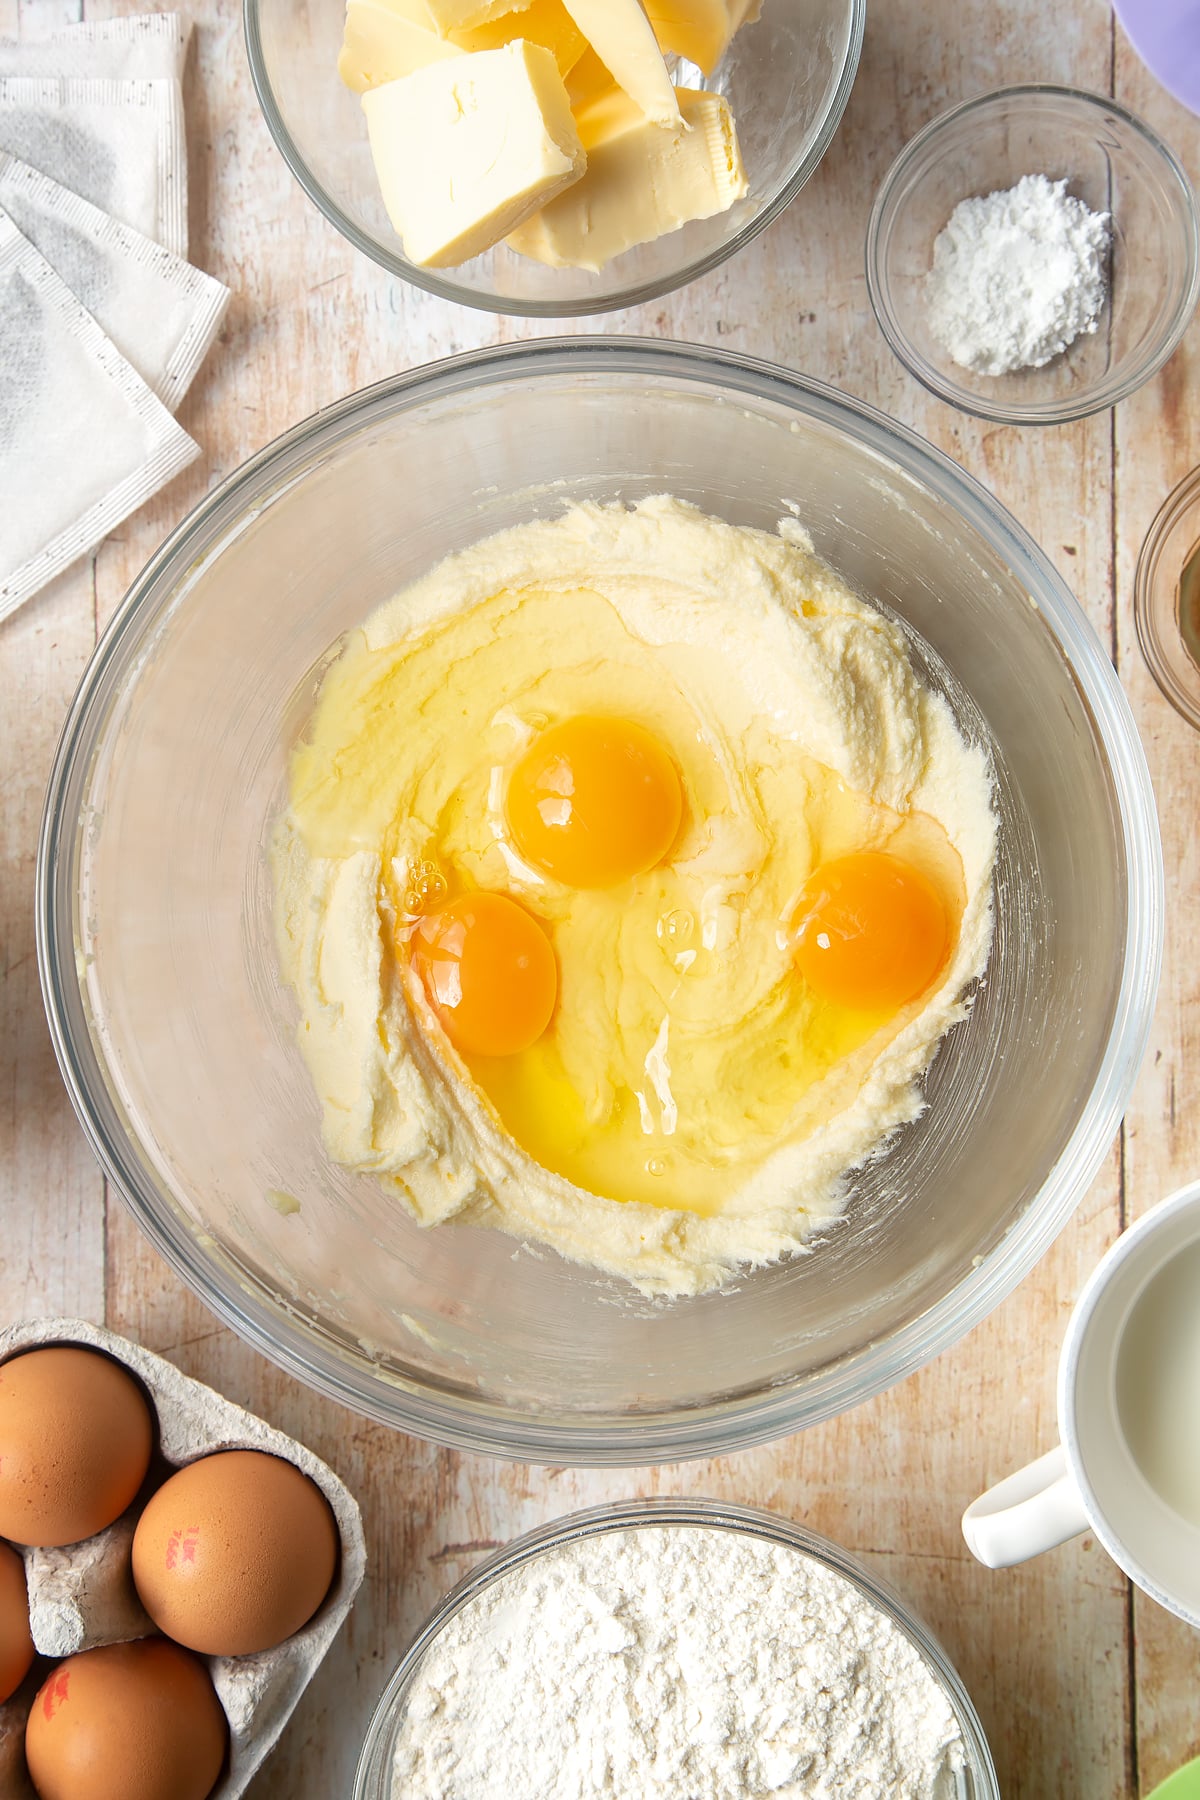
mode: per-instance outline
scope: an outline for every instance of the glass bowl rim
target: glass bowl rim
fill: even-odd
[[[584,1508],[537,1526],[487,1556],[455,1584],[430,1613],[393,1672],[372,1713],[357,1767],[352,1800],[384,1800],[379,1778],[388,1774],[404,1691],[445,1626],[475,1598],[509,1574],[563,1545],[620,1531],[654,1528],[723,1530],[787,1548],[809,1558],[850,1583],[891,1620],[916,1649],[950,1705],[963,1734],[970,1770],[978,1789],[976,1800],[999,1800],[1000,1791],[985,1731],[961,1677],[934,1634],[889,1583],[865,1567],[854,1555],[826,1537],[775,1511],[701,1497],[650,1496]]]
[[[964,414],[996,423],[1030,426],[1055,425],[1073,422],[1114,406],[1150,380],[1178,348],[1200,300],[1200,205],[1189,176],[1172,150],[1151,126],[1115,99],[1080,88],[1048,83],[1021,83],[974,95],[932,118],[906,142],[881,179],[869,217],[865,241],[866,282],[872,310],[890,348],[905,369],[932,395]],[[1113,113],[1138,134],[1163,165],[1178,188],[1188,224],[1188,278],[1170,326],[1158,346],[1118,379],[1107,379],[1072,400],[1006,404],[980,396],[939,371],[918,353],[890,304],[889,283],[882,272],[885,215],[909,168],[931,143],[975,113],[1014,100],[1029,100],[1035,105],[1050,97]]]
[[[856,79],[865,33],[867,0],[846,0],[850,16],[845,58],[824,118],[807,154],[796,164],[777,192],[729,240],[670,273],[653,280],[631,284],[608,297],[561,302],[554,300],[521,300],[465,287],[439,272],[412,264],[398,252],[390,252],[356,224],[317,179],[296,143],[276,99],[265,60],[258,14],[260,0],[242,0],[244,38],[253,87],[269,134],[297,182],[321,214],[347,242],[388,273],[445,300],[486,313],[534,319],[565,319],[595,316],[651,302],[685,286],[716,269],[741,250],[785,211],[818,167],[836,133]]]
[[[1197,672],[1197,695],[1189,694],[1179,680],[1167,650],[1160,613],[1154,599],[1158,563],[1167,539],[1188,511],[1200,502],[1200,465],[1186,474],[1173,488],[1157,510],[1139,552],[1134,579],[1134,620],[1138,640],[1144,659],[1162,694],[1182,717],[1195,729],[1200,730],[1200,671]],[[1178,637],[1178,619],[1174,636]]]
[[[972,477],[941,452],[870,406],[808,376],[732,351],[652,339],[569,336],[478,349],[396,375],[347,396],[293,427],[229,474],[183,519],[133,582],[87,664],[63,727],[47,787],[36,865],[35,918],[39,972],[50,1033],[68,1095],[102,1168],[157,1250],[214,1314],[278,1366],[355,1412],[454,1448],[526,1461],[585,1466],[622,1466],[705,1457],[761,1443],[839,1414],[921,1367],[982,1320],[1027,1274],[1067,1222],[1108,1152],[1148,1041],[1163,947],[1164,876],[1152,786],[1128,700],[1099,638],[1053,566],[1022,526]],[[108,724],[111,699],[138,664],[141,644],[184,576],[250,507],[290,484],[298,469],[394,412],[487,386],[581,375],[672,378],[725,403],[731,396],[778,405],[852,437],[947,505],[1007,562],[1039,607],[1098,727],[1115,793],[1125,847],[1127,909],[1124,960],[1109,1036],[1093,1089],[1060,1155],[1022,1216],[952,1289],[901,1328],[809,1376],[691,1406],[648,1414],[568,1415],[506,1409],[502,1403],[387,1370],[366,1378],[288,1303],[249,1289],[237,1263],[186,1223],[162,1192],[110,1095],[80,991],[75,962],[74,882],[81,803],[97,742]]]

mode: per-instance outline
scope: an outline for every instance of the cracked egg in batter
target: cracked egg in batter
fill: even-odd
[[[330,1155],[384,1182],[423,1224],[456,1218],[500,1227],[662,1293],[696,1292],[720,1284],[735,1267],[784,1257],[842,1206],[846,1174],[922,1106],[918,1081],[989,953],[995,829],[987,757],[961,737],[947,704],[917,679],[900,628],[847,590],[793,525],[775,535],[734,527],[663,496],[633,507],[577,506],[558,519],[514,528],[451,557],[352,632],[324,676],[304,741],[296,748],[274,850],[280,957],[301,1009],[300,1041],[321,1102]]]

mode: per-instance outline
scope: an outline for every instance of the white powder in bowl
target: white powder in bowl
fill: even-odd
[[[1046,364],[1082,335],[1095,332],[1107,293],[1106,255],[1110,239],[1110,215],[1093,213],[1082,201],[1067,194],[1066,180],[1054,182],[1039,174],[1024,177],[1011,189],[960,201],[935,241],[924,293],[929,330],[958,365],[991,376]]]
[[[750,1536],[710,1527],[648,1526],[582,1537],[536,1558],[488,1587],[449,1621],[419,1665],[408,1695],[393,1765],[392,1800],[814,1800],[952,1800],[965,1759],[960,1727],[942,1689],[909,1638],[853,1583],[800,1552]]]

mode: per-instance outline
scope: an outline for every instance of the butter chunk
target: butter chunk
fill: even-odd
[[[404,77],[433,62],[463,56],[464,50],[432,31],[412,22],[385,0],[348,0],[342,48],[338,60],[338,71],[344,83],[357,93]]]
[[[572,110],[578,117],[581,108],[588,105],[605,94],[614,91],[616,86],[609,71],[593,50],[589,46],[565,77],[565,81]]]
[[[627,93],[647,118],[661,125],[679,126],[680,111],[666,65],[641,0],[564,0],[565,5],[597,56],[607,68],[616,84]]]
[[[343,45],[337,68],[347,86],[359,92],[405,76],[436,60],[446,60],[456,55],[500,48],[519,38],[548,47],[564,77],[587,50],[587,42],[560,0],[526,0],[526,5],[514,7],[506,0],[503,10],[483,22],[465,27],[450,27],[444,31],[426,0],[348,0]]]
[[[674,132],[649,122],[622,92],[611,92],[578,111],[577,124],[587,158],[586,175],[509,235],[508,243],[517,252],[556,267],[579,267],[596,271],[621,252],[677,229],[688,221],[717,215],[747,193],[749,187],[730,110],[720,95],[680,87],[676,92],[683,122]]]
[[[362,95],[371,148],[387,211],[411,261],[429,267],[451,267],[484,252],[580,178],[587,162],[554,57],[545,47],[518,40],[502,48],[435,63]]]
[[[470,53],[501,47],[517,38],[544,46],[553,54],[560,73],[565,77],[576,65],[587,49],[587,41],[561,0],[532,0],[521,11],[509,11],[479,26],[451,33],[451,41]]]
[[[759,16],[761,0],[646,0],[646,11],[657,42],[663,50],[682,56],[697,66],[707,76],[712,74],[737,30]]]
[[[523,10],[530,0],[384,0],[399,14],[414,24],[443,37],[481,25],[503,15]]]

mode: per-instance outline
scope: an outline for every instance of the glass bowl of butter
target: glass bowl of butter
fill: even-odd
[[[833,138],[854,82],[866,23],[863,0],[615,0],[363,0],[243,0],[251,72],[266,122],[288,165],[314,203],[351,243],[389,271],[443,298],[497,313],[534,317],[580,317],[650,301],[718,267],[779,215],[812,174]]]
[[[817,382],[745,356],[610,335],[552,339],[476,352],[391,378],[302,422],[210,493],[139,576],[98,648],[69,714],[49,787],[38,879],[39,958],[52,1036],[77,1112],[112,1181],[156,1246],[216,1313],[267,1355],[332,1397],[393,1426],[468,1449],[544,1463],[638,1464],[721,1454],[854,1407],[951,1344],[1008,1295],[1070,1217],[1108,1152],[1147,1040],[1161,952],[1163,879],[1152,792],[1133,720],[1105,649],[1045,556],[984,489],[902,427]],[[393,1027],[376,1032],[367,962],[393,940],[355,901],[354,873],[397,869],[355,825],[351,863],[329,883],[325,947],[308,959],[316,1005],[298,1011],[277,934],[276,831],[327,675],[364,695],[330,653],[371,642],[364,624],[396,594],[501,533],[551,534],[580,512],[620,531],[687,506],[763,547],[787,516],[852,596],[811,614],[835,652],[851,609],[869,604],[902,636],[929,692],[995,771],[994,938],[970,1007],[949,1025],[904,1122],[846,1175],[842,1212],[793,1254],[764,1255],[759,1222],[788,1191],[774,1174],[736,1213],[628,1203],[580,1180],[551,1216],[573,1234],[598,1215],[604,1236],[633,1237],[629,1278],[525,1227],[498,1229],[440,1153],[465,1145],[481,1182],[497,1139],[491,1111],[430,1113],[391,1187],[382,1158],[420,1120],[413,1057],[396,1067],[395,1097],[334,1056],[323,1105],[308,1055],[345,1025],[392,1067]],[[473,651],[451,635],[452,669],[428,706],[387,690],[371,715],[397,725],[397,756],[374,742],[362,766],[384,785],[409,745],[435,783],[487,734],[470,721],[496,705],[481,662],[525,644],[542,676],[617,670],[622,701],[669,686],[657,656],[641,674],[618,647],[614,607],[595,621],[595,563],[554,615],[480,611]],[[740,712],[741,660],[768,591],[750,572],[690,598],[707,554],[664,536],[685,600],[663,650],[740,737],[776,715],[795,733],[827,715],[818,684]],[[747,1245],[718,1287],[638,1286],[651,1251],[730,1224]],[[836,708],[862,744],[897,745],[902,727],[873,730],[852,646],[838,663],[852,684]],[[686,1071],[681,1038],[648,1047],[645,1068],[665,1097]],[[494,1192],[528,1208],[552,1166],[538,1150]],[[776,782],[789,816],[809,817],[789,761],[755,759]],[[369,1138],[351,1166],[328,1127],[334,1111]],[[773,940],[770,925],[726,959],[736,982]],[[308,888],[286,910],[300,928],[322,916]],[[688,973],[651,924],[638,944]],[[720,626],[692,650],[677,640],[692,618]],[[706,895],[722,869],[702,851],[692,872]],[[455,1105],[485,1091],[483,1069],[448,1095]],[[417,1178],[441,1215],[419,1222]],[[682,771],[690,754],[683,723],[670,737]],[[571,1121],[557,1088],[540,1116]],[[722,824],[710,854],[743,848]]]

